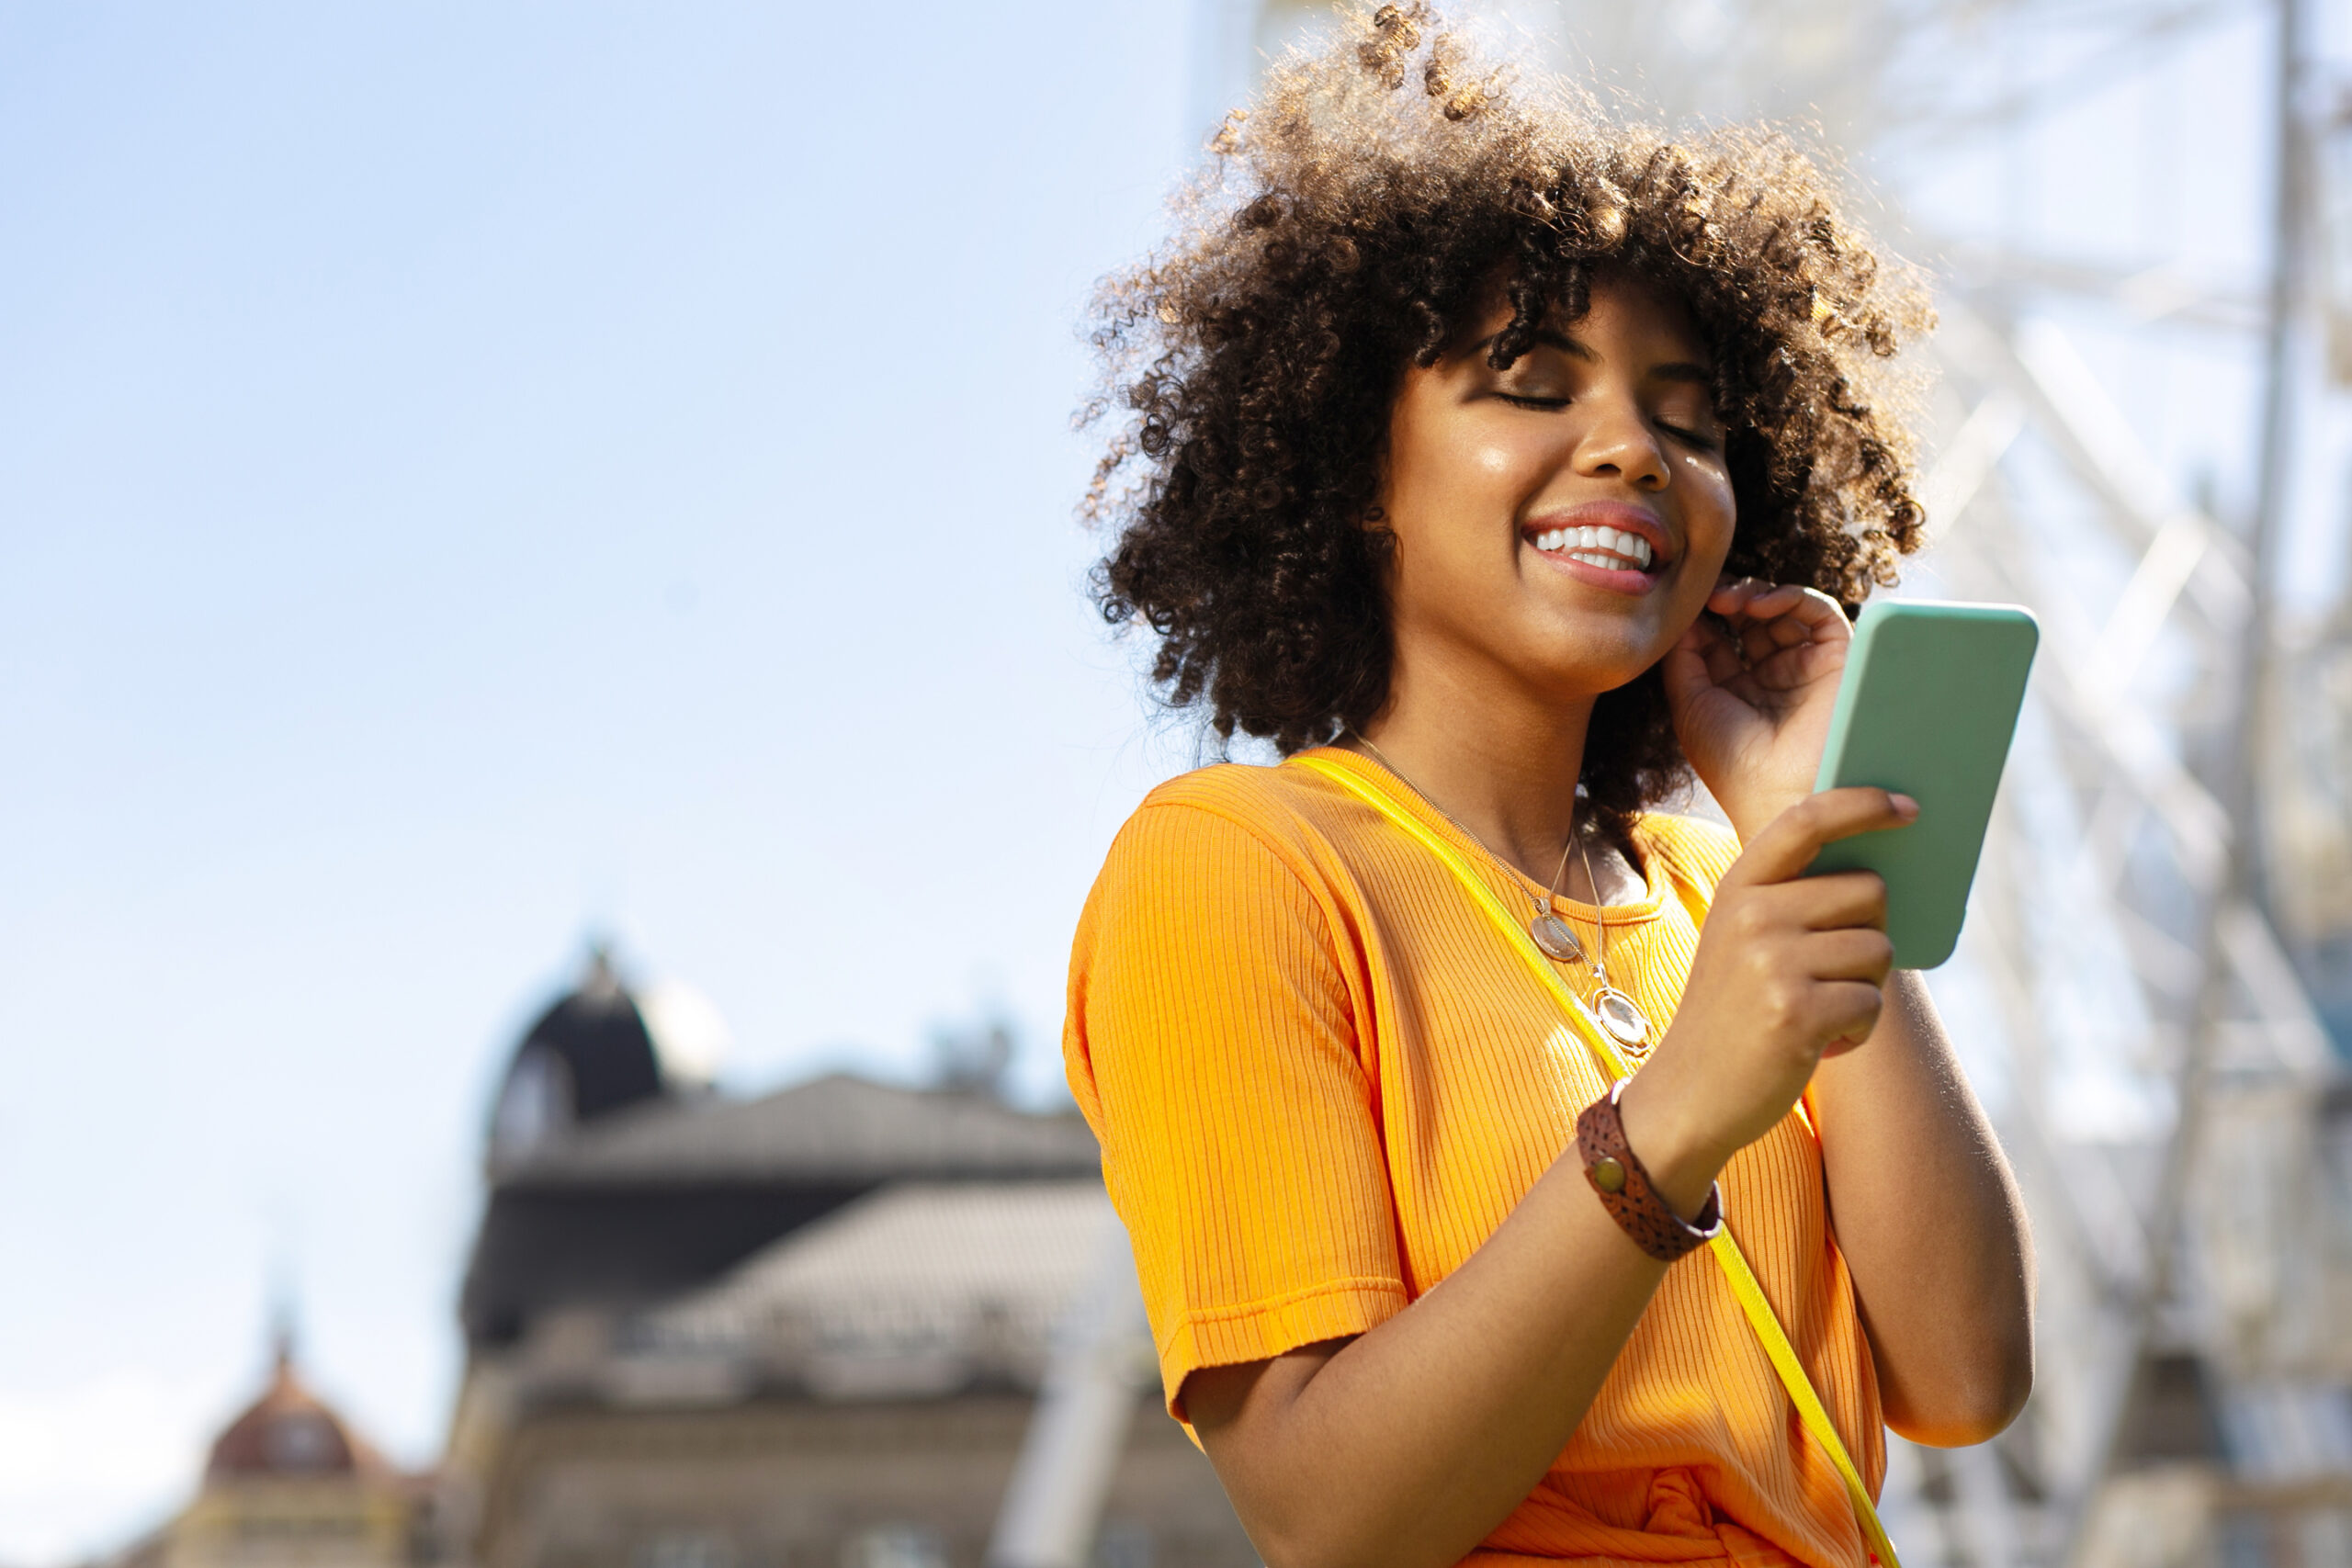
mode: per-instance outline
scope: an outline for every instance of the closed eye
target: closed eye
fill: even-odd
[[[1722,448],[1722,443],[1704,430],[1693,430],[1690,425],[1671,425],[1661,418],[1650,422],[1694,451],[1715,451]],[[1520,392],[1496,392],[1496,396],[1516,409],[1534,409],[1542,413],[1555,413],[1577,400],[1572,398],[1527,398]]]
[[[1713,452],[1718,449],[1718,441],[1703,432],[1657,421],[1660,429],[1701,451]]]
[[[1701,430],[1654,419],[1656,427],[1696,450],[1712,453],[1719,449],[1719,440]],[[1542,412],[1555,412],[1569,406],[1573,400],[1566,397],[1549,398],[1497,392],[1498,399],[1514,407]]]

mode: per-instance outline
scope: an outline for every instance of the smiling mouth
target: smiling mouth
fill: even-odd
[[[1655,553],[1649,540],[1629,531],[1602,525],[1565,527],[1546,530],[1531,536],[1532,544],[1541,552],[1558,555],[1603,570],[1649,571]]]

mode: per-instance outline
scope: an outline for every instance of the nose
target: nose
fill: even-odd
[[[1575,452],[1575,468],[1583,477],[1617,479],[1641,491],[1654,491],[1666,487],[1671,473],[1667,456],[1638,402],[1627,396],[1589,397],[1583,402],[1589,417]]]

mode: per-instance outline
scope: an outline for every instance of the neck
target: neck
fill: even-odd
[[[1550,885],[1559,865],[1577,814],[1576,787],[1594,698],[1585,695],[1569,700],[1444,666],[1410,668],[1400,658],[1393,675],[1389,701],[1363,732],[1406,780],[1500,857],[1539,886]],[[1586,900],[1595,896],[1577,857],[1570,856],[1566,890]]]

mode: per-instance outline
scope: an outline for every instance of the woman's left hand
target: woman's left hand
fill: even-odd
[[[1684,753],[1745,842],[1786,807],[1812,793],[1850,640],[1851,628],[1840,606],[1818,590],[1740,578],[1721,582],[1708,600],[1707,611],[1666,657],[1661,672]]]

